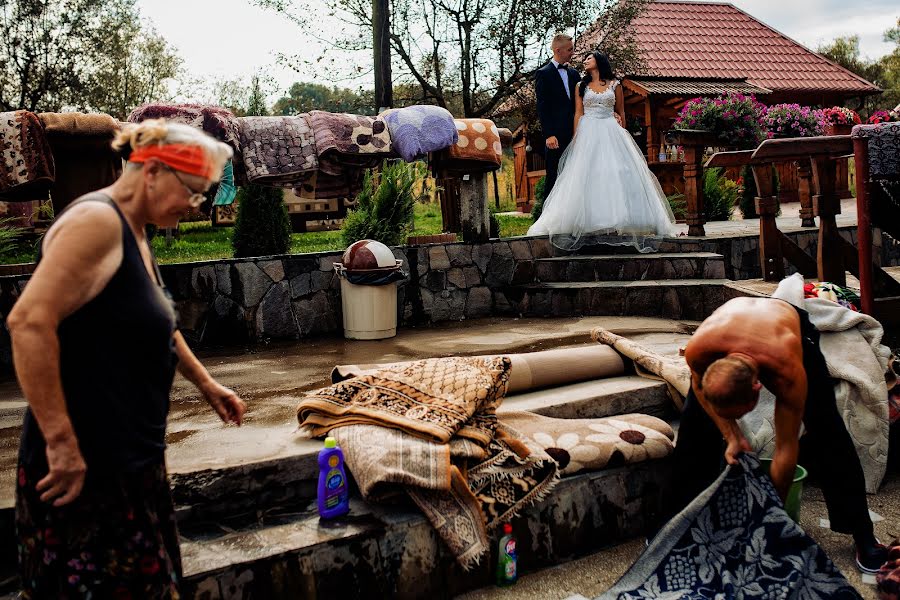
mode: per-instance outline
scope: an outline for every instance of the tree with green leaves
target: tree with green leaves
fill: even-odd
[[[239,189],[236,199],[238,211],[232,236],[232,244],[235,258],[284,254],[289,251],[292,229],[288,212],[284,200],[284,192],[281,188],[249,183]],[[246,113],[247,116],[265,116],[269,114],[266,104],[266,97],[259,77],[252,77]]]
[[[164,99],[168,96],[168,83],[178,76],[181,70],[182,61],[172,46],[153,29],[142,25],[133,3],[129,1],[119,1],[102,16],[102,27],[110,33],[100,54],[96,58],[90,78],[92,85],[86,97],[86,107],[109,114],[124,121],[133,108],[154,101]]]
[[[370,111],[374,101],[371,92],[357,91],[347,88],[331,87],[315,83],[296,82],[290,88],[287,95],[277,100],[273,108],[273,113],[279,115],[294,115],[308,112],[312,110],[321,110],[340,113],[365,114]]]
[[[900,18],[896,27],[884,31],[883,40],[894,45],[890,53],[877,59],[870,59],[862,56],[859,45],[860,39],[858,35],[843,36],[835,39],[830,43],[818,47],[818,53],[878,86],[885,92],[881,95],[867,98],[865,104],[866,109],[879,108],[892,108],[900,102]]]
[[[548,60],[550,40],[557,31],[570,30],[581,23],[598,19],[597,26],[602,30],[603,48],[626,69],[639,62],[637,48],[627,26],[649,0],[579,0],[563,3],[547,0],[393,0],[390,7],[390,45],[393,61],[394,84],[415,84],[422,90],[421,101],[442,106],[461,116],[478,117],[489,115],[528,83],[535,70]],[[323,13],[314,7],[313,0],[253,0],[256,4],[275,10],[299,25],[307,35],[320,40],[327,48],[341,51],[341,61],[356,66],[357,73],[349,73],[345,66],[328,68],[325,55],[313,59],[299,55],[281,57],[300,71],[302,65],[319,76],[331,72],[339,74],[335,79],[370,75],[363,65],[371,65],[372,36],[362,34],[373,30],[372,0],[325,0],[330,16],[347,31],[345,35],[323,39]],[[347,62],[347,53],[355,53],[359,60]]]
[[[167,97],[167,80],[177,75],[181,62],[174,51],[158,34],[142,25],[134,0],[0,0],[0,110],[60,111],[64,108],[107,112],[122,119],[135,105]]]

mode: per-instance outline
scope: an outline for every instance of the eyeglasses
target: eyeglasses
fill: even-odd
[[[167,165],[163,164],[162,166],[173,174],[179,182],[188,192],[188,203],[193,208],[199,207],[206,199],[204,193],[196,191],[186,184],[179,175],[177,171]]]

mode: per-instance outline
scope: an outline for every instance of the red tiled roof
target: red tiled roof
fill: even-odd
[[[647,67],[647,75],[661,77],[710,79],[717,78],[746,78],[749,82],[774,91],[832,91],[861,94],[877,93],[879,88],[862,78],[817,54],[730,4],[663,0],[651,2],[645,12],[633,21],[637,42]],[[577,43],[579,47],[590,46],[591,31]]]

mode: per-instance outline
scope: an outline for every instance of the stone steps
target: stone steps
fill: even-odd
[[[318,441],[297,439],[287,455],[215,468],[172,469],[170,477],[183,538],[184,563],[188,589],[197,591],[197,597],[243,597],[233,590],[250,589],[254,597],[418,597],[422,577],[438,596],[461,584],[466,590],[486,585],[492,579],[489,567],[463,574],[417,509],[369,507],[360,501],[354,504],[353,518],[333,530],[320,530],[315,509]],[[560,493],[525,515],[516,530],[519,537],[534,531],[532,557],[522,565],[549,566],[636,534],[644,526],[647,515],[655,514],[666,469],[650,463],[575,477],[562,483],[558,490],[573,490],[569,495]],[[559,418],[593,418],[640,411],[669,420],[675,415],[665,384],[631,375],[625,375],[507,397],[499,412],[524,410]],[[12,506],[0,507],[0,553],[9,567],[0,569],[0,582],[9,577],[15,561]],[[546,532],[567,530],[568,542],[549,545]],[[177,444],[170,447],[169,465],[183,463],[185,458],[171,455]],[[253,435],[250,428],[230,429],[230,435]],[[417,551],[403,539],[409,536],[419,536]],[[593,533],[585,538],[577,522]],[[604,501],[594,502],[601,489]],[[361,593],[370,589],[385,593]],[[228,443],[241,443],[234,437]]]
[[[540,282],[578,282],[688,279],[725,279],[724,256],[709,252],[683,252],[681,253],[655,253],[624,255],[575,255],[560,257],[544,258],[535,260],[535,281]]]
[[[496,547],[474,570],[463,572],[423,516],[411,506],[372,506],[353,500],[349,517],[326,525],[320,522],[313,506],[298,507],[296,514],[259,515],[253,523],[182,529],[182,547],[185,575],[183,589],[186,598],[395,598],[452,598],[462,592],[492,584],[496,559]],[[547,500],[526,510],[512,522],[518,540],[519,571],[525,573],[559,564],[642,534],[657,516],[670,484],[669,458],[564,478]]]
[[[725,301],[725,279],[671,279],[667,280],[564,282],[539,283],[514,287],[507,291],[507,298],[522,316],[550,316],[625,315],[690,320],[703,320]]]

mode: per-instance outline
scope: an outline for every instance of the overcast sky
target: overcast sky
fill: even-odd
[[[187,72],[198,78],[216,79],[248,78],[263,69],[275,77],[277,88],[270,91],[277,97],[294,81],[305,79],[289,68],[275,64],[277,53],[316,56],[320,49],[318,42],[302,37],[298,27],[277,14],[257,7],[249,0],[138,0],[141,12],[169,42],[177,48]],[[853,34],[860,35],[862,54],[874,59],[885,54],[891,49],[882,40],[883,32],[897,23],[900,7],[896,0],[866,0],[857,4],[846,0],[733,0],[733,4],[772,27],[812,49],[839,36]]]

